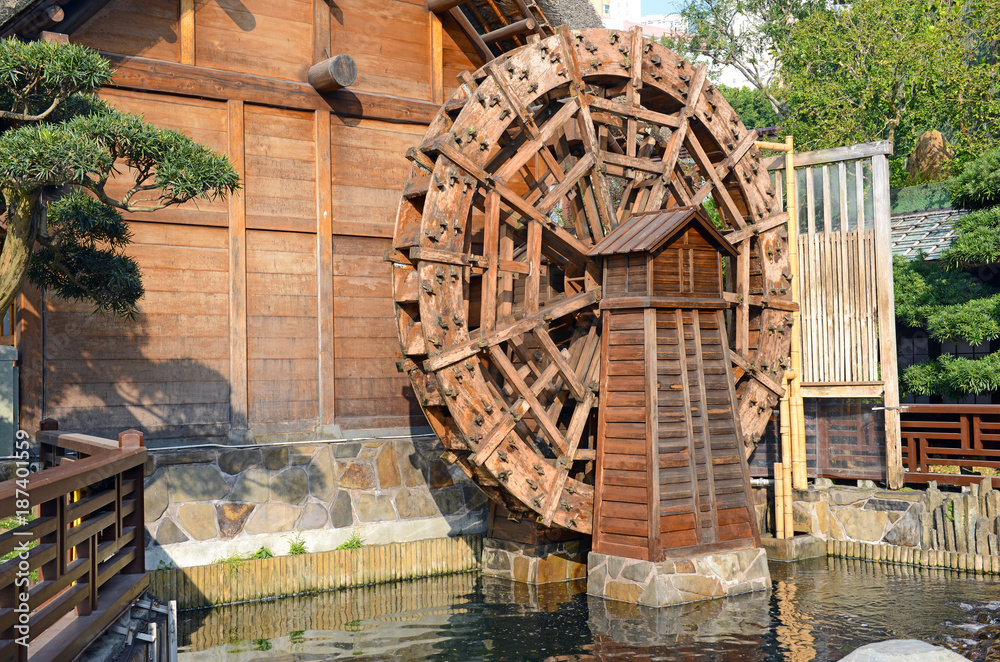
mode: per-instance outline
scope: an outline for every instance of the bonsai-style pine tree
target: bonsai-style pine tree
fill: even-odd
[[[110,64],[94,51],[76,45],[0,40],[0,212],[5,233],[0,260],[0,310],[6,309],[26,279],[63,297],[94,302],[96,310],[132,317],[143,291],[138,265],[123,252],[132,236],[121,212],[153,211],[199,198],[225,197],[239,188],[239,177],[226,157],[217,154],[175,131],[156,128],[137,116],[117,111],[92,93],[113,78]],[[108,193],[109,182],[116,178],[114,188],[121,191],[123,178],[129,178],[119,198]]]
[[[930,336],[939,341],[965,342],[975,345],[1000,337],[1000,291],[974,277],[968,270],[980,266],[1000,263],[1000,149],[993,149],[966,165],[960,175],[949,181],[949,189],[954,205],[973,210],[955,223],[956,235],[948,249],[942,253],[940,262],[908,261],[897,258],[894,265],[896,316],[910,326],[925,328]],[[994,352],[977,360],[946,355],[907,367],[901,378],[903,390],[915,395],[939,395],[954,399],[1000,389],[1000,352]]]

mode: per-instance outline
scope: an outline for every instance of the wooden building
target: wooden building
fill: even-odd
[[[715,228],[701,207],[683,207],[634,215],[592,248],[589,255],[604,258],[603,340],[602,375],[594,517],[594,550],[600,553],[657,561],[667,558],[760,545],[753,509],[724,318],[722,256],[736,257],[737,251]]]
[[[55,417],[63,427],[111,437],[124,428],[141,428],[152,446],[159,440],[308,439],[352,429],[394,429],[427,425],[406,376],[396,371],[400,353],[394,322],[390,267],[382,258],[390,243],[401,188],[408,171],[407,150],[417,145],[461,72],[478,68],[487,56],[524,41],[524,33],[544,24],[540,9],[531,2],[532,17],[463,13],[452,5],[436,15],[423,0],[19,0],[0,9],[0,31],[8,36],[65,40],[101,50],[119,67],[112,85],[100,93],[112,104],[161,126],[177,129],[229,157],[243,177],[243,191],[226,202],[196,202],[129,219],[135,237],[130,252],[142,268],[146,292],[136,322],[91,315],[91,307],[26,290],[19,305],[16,339],[22,363],[21,427],[36,430],[41,417]],[[357,66],[357,80],[348,88],[322,95],[306,82],[310,67],[337,54],[349,54]]]

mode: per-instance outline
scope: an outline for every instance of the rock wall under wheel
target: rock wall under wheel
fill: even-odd
[[[346,441],[264,445],[256,448],[210,448],[152,451],[146,468],[145,507],[147,538],[147,568],[205,565],[234,554],[249,554],[265,546],[277,556],[288,554],[291,539],[300,533],[310,553],[334,549],[357,531],[369,545],[486,532],[488,509],[482,492],[453,467],[437,458],[444,450],[433,436],[392,439],[362,439]]]

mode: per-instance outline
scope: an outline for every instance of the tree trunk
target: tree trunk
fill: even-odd
[[[7,231],[0,254],[0,311],[6,310],[19,292],[27,274],[37,234],[45,212],[45,207],[41,204],[39,190],[26,192],[11,188],[4,188],[2,192],[7,204]]]

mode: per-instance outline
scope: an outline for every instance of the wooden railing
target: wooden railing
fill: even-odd
[[[1000,406],[980,405],[908,405],[903,409],[901,419],[902,456],[906,482],[925,482],[933,480],[943,484],[966,485],[980,482],[984,477],[978,473],[978,468],[1000,469]],[[934,468],[943,466],[954,467],[961,473],[938,473]],[[1000,477],[993,477],[993,487],[1000,487]]]
[[[71,660],[122,614],[148,585],[144,554],[143,491],[144,464],[147,456],[142,433],[131,429],[120,434],[118,441],[58,432],[55,421],[44,421],[36,440],[40,441],[44,470],[28,475],[26,462],[19,466],[19,476],[0,484],[0,517],[14,517],[18,527],[0,534],[0,555],[15,554],[0,565],[0,660]]]

